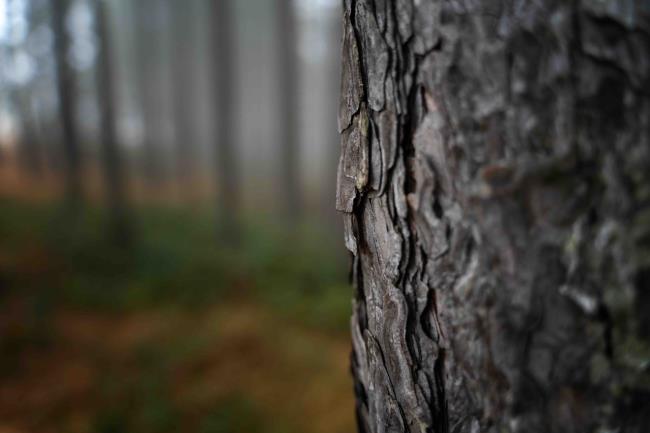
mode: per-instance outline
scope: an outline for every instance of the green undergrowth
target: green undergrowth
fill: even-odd
[[[0,199],[0,296],[19,293],[31,300],[34,309],[45,311],[56,305],[120,312],[156,307],[175,308],[201,308],[234,299],[244,299],[262,303],[289,318],[311,326],[338,331],[347,328],[351,292],[346,283],[345,261],[339,236],[315,223],[306,223],[290,228],[271,218],[250,216],[238,224],[238,230],[221,239],[216,233],[224,233],[210,210],[191,210],[161,206],[138,207],[134,211],[133,239],[129,247],[119,246],[107,233],[107,213],[99,207],[84,208],[74,219],[60,204],[29,203]]]

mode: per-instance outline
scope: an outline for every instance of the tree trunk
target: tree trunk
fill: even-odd
[[[342,29],[339,9],[327,16],[326,36],[328,49],[325,60],[328,65],[328,76],[324,105],[326,113],[324,119],[327,123],[325,164],[327,164],[323,181],[324,188],[322,214],[326,216],[326,220],[339,233],[342,228],[341,221],[332,205],[336,192],[336,170],[339,158],[338,143],[338,132],[335,126],[337,122],[338,93],[341,71],[340,63],[341,51],[341,33]]]
[[[81,166],[80,147],[76,122],[76,95],[75,76],[67,59],[70,45],[69,36],[65,21],[67,16],[68,0],[52,0],[52,23],[54,35],[54,46],[57,74],[57,84],[59,111],[62,131],[65,182],[65,197],[69,209],[74,209],[80,204],[82,195],[81,180]]]
[[[279,117],[279,138],[281,165],[281,173],[284,201],[284,214],[287,219],[294,221],[298,218],[301,210],[299,169],[298,126],[298,64],[296,43],[297,39],[296,22],[293,0],[277,0],[276,4],[278,57],[278,88],[279,96],[277,113]]]
[[[162,99],[160,95],[159,46],[160,29],[159,4],[150,0],[139,0],[133,2],[136,42],[136,60],[135,64],[137,77],[138,97],[142,119],[142,135],[143,171],[149,186],[154,186],[163,180],[163,171],[160,148]]]
[[[30,179],[35,180],[41,179],[44,171],[42,156],[42,146],[39,141],[32,102],[32,93],[30,88],[25,87],[16,90],[18,103],[18,107],[20,116],[20,129],[18,155],[21,168],[27,174]]]
[[[234,88],[236,84],[235,77],[235,55],[234,51],[236,42],[233,27],[234,15],[232,11],[233,7],[231,0],[211,1],[211,34],[214,51],[212,55],[212,84],[214,88],[215,114],[216,118],[215,127],[215,150],[216,160],[217,202],[219,222],[223,227],[223,234],[232,238],[236,237],[235,229],[238,217],[240,193],[236,155],[236,142],[235,132],[236,112]]]
[[[650,423],[650,157],[650,105],[648,56],[650,17],[640,2],[556,1],[552,0],[475,2],[344,0],[343,82],[339,118],[342,143],[336,207],[344,213],[346,246],[353,254],[354,305],[352,323],[354,376],[360,432],[579,432],[612,431],[642,433]]]
[[[195,158],[196,144],[194,120],[196,112],[193,102],[195,98],[193,92],[195,79],[192,75],[194,69],[192,63],[193,55],[192,51],[193,43],[192,8],[196,2],[190,1],[179,2],[175,0],[169,0],[167,5],[170,9],[169,17],[172,21],[173,32],[172,41],[172,66],[173,88],[174,129],[176,152],[176,174],[182,190],[185,194],[193,192],[195,176]]]
[[[97,84],[100,114],[100,124],[102,147],[102,159],[106,191],[107,204],[110,215],[110,226],[109,231],[112,239],[118,246],[125,247],[130,244],[132,233],[128,213],[123,165],[116,134],[115,113],[115,108],[112,67],[112,48],[109,30],[109,25],[104,0],[95,0],[95,8],[97,32],[99,44],[99,51],[97,67]]]

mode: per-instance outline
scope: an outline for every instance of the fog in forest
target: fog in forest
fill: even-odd
[[[348,370],[350,346],[347,330],[351,298],[340,218],[334,210],[337,163],[340,149],[336,120],[340,73],[340,6],[338,0],[0,0],[0,419],[0,432],[346,432],[354,429],[352,384]]]

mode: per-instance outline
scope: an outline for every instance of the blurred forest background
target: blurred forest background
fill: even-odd
[[[346,432],[354,430],[347,329],[350,299],[339,221],[333,209],[339,143],[335,120],[339,90],[340,15],[338,0],[0,0],[0,433],[108,432]]]

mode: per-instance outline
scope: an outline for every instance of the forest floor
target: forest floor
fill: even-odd
[[[101,209],[85,210],[73,225],[64,217],[58,204],[0,199],[0,433],[95,432],[99,433],[148,432],[269,432],[273,433],[346,432],[354,430],[352,384],[348,373],[350,344],[347,331],[351,290],[346,286],[344,264],[337,241],[308,226],[289,236],[270,223],[248,221],[236,248],[217,243],[210,213],[188,213],[165,207],[137,208],[137,241],[129,249],[114,247],[105,233],[105,216]]]

